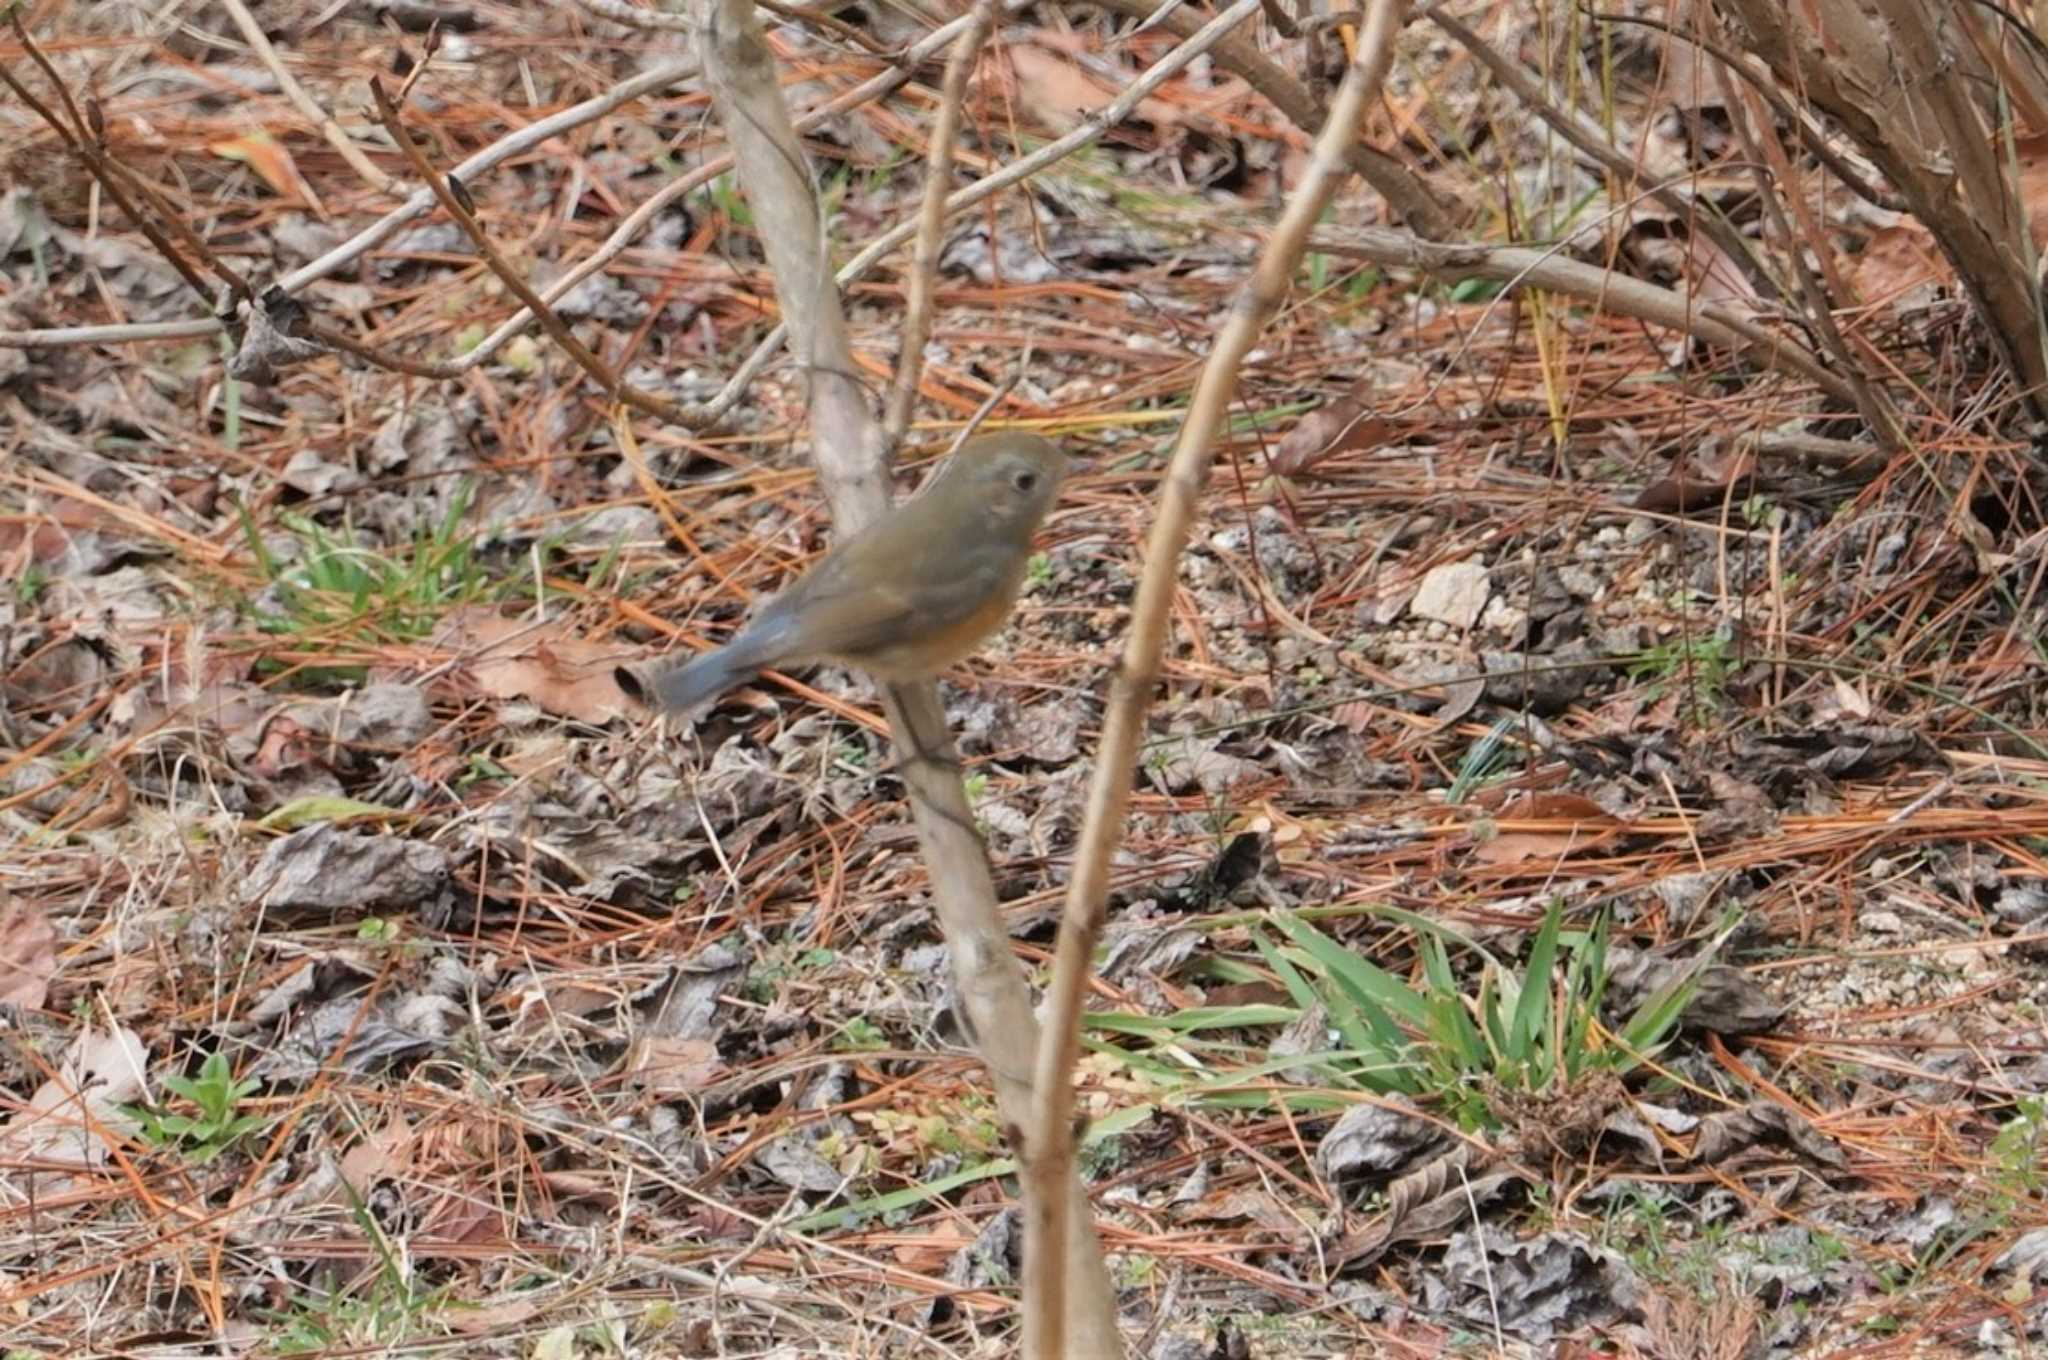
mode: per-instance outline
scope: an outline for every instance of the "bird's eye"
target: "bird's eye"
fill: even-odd
[[[1018,491],[1028,493],[1037,485],[1037,475],[1031,470],[1019,470],[1013,474],[1013,484]]]

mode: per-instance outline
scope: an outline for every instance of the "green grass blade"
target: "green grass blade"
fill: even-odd
[[[1427,1008],[1422,998],[1392,975],[1347,949],[1306,922],[1290,916],[1279,916],[1277,922],[1315,962],[1323,967],[1330,977],[1344,986],[1366,1004],[1419,1026],[1427,1021]]]
[[[1510,1029],[1509,1052],[1519,1053],[1530,1049],[1537,1037],[1538,1027],[1546,1024],[1553,984],[1551,974],[1556,958],[1563,911],[1563,899],[1554,897],[1535,938]]]

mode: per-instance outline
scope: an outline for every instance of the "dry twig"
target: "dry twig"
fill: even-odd
[[[272,74],[287,97],[363,180],[378,190],[388,192],[395,188],[390,177],[374,164],[337,123],[296,80],[242,0],[222,0],[223,6],[258,58]]]
[[[1843,402],[1854,402],[1855,388],[1804,347],[1718,305],[1694,303],[1687,295],[1562,256],[1557,248],[1542,250],[1523,247],[1455,246],[1427,242],[1388,229],[1363,227],[1318,232],[1311,243],[1315,250],[1389,266],[1416,269],[1450,278],[1489,278],[1517,287],[1538,287],[1598,302],[1620,314],[1632,316],[1742,352],[1764,367],[1776,368],[1806,380]]]
[[[926,177],[910,271],[902,339],[897,370],[883,420],[884,437],[892,448],[907,429],[923,368],[923,349],[930,334],[941,231],[945,214],[946,191],[953,175],[953,155],[968,78],[993,25],[997,0],[975,0],[969,27],[958,37],[945,69],[939,108],[932,127],[926,163]]]
[[[1083,1000],[1106,914],[1110,858],[1121,837],[1137,755],[1160,666],[1179,562],[1244,360],[1284,298],[1309,242],[1311,229],[1348,173],[1345,153],[1381,85],[1402,20],[1401,0],[1376,0],[1305,174],[1229,314],[1200,375],[1165,476],[1130,624],[1117,666],[1062,917],[1033,1080],[1037,1102],[1022,1152],[1029,1223],[1025,1261],[1025,1360],[1057,1360],[1089,1352],[1073,1327],[1062,1291],[1070,1272],[1061,1252],[1072,1239],[1066,1221],[1068,1201],[1057,1191],[1073,1180],[1076,1145],[1073,1089]]]
[[[840,530],[850,533],[884,513],[888,505],[881,426],[868,410],[826,254],[815,195],[748,0],[718,0],[704,45],[707,73],[756,217],[796,353],[810,377],[814,454]],[[1020,1126],[1032,1118],[1029,1076],[1037,1029],[1021,969],[1009,947],[988,865],[958,773],[947,761],[951,749],[935,685],[890,685],[886,701],[897,750],[917,753],[902,764],[964,1011],[991,1072],[1004,1118]],[[1038,1184],[1061,1201],[1064,1277],[1055,1291],[1065,1302],[1074,1354],[1107,1357],[1120,1353],[1114,1300],[1089,1218],[1085,1194],[1070,1165],[1062,1179]]]

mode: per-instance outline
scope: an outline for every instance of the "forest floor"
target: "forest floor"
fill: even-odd
[[[1813,461],[1752,437],[1861,432],[1803,383],[1568,300],[1316,257],[1250,363],[1186,559],[1080,1071],[1085,1171],[1135,1352],[1144,1356],[2018,1354],[2043,1339],[2048,759],[2038,454],[1991,431],[1997,386],[1967,310],[1924,287],[1853,318],[1913,385],[1928,440],[1913,456]],[[719,431],[618,416],[544,333],[522,334],[445,380],[327,354],[243,380],[203,324],[144,339],[0,349],[0,813],[0,1098],[0,1355],[1008,1356],[1016,1343],[1017,1191],[988,1081],[953,1016],[945,949],[871,684],[831,666],[760,678],[696,721],[656,720],[620,688],[614,667],[713,644],[832,540],[808,454],[804,373],[781,351]],[[1010,626],[941,683],[1020,961],[1042,982],[1107,687],[1171,444],[1195,374],[1309,144],[1240,79],[1197,62],[1102,139],[950,225],[921,408],[898,465],[907,492],[991,396],[990,424],[1054,431],[1078,459]],[[688,49],[564,5],[355,6],[265,3],[271,62],[222,5],[33,2],[17,7],[73,99],[218,258],[268,284],[349,241],[416,182],[377,124],[367,82],[410,80],[407,125],[443,167]],[[1478,211],[1476,238],[1549,241],[1666,280],[1702,268],[1655,215],[1552,144],[1475,66],[1418,22],[1366,137]],[[776,320],[745,200],[728,175],[680,198],[557,311],[633,381],[687,402],[713,395]],[[206,322],[214,313],[28,105],[0,95],[0,330]],[[721,151],[707,96],[686,78],[464,179],[501,252],[542,284],[587,255],[657,189]],[[385,353],[457,361],[517,308],[457,228],[431,209],[297,294],[313,316]],[[1007,20],[970,93],[963,176],[1073,126],[1178,38],[1044,5]],[[1472,4],[1487,39],[1592,101],[1577,62],[1606,62],[1609,125],[1645,158],[1715,174],[1734,155],[1650,29],[1545,47],[1514,6]],[[809,135],[833,236],[849,253],[915,212],[938,66]],[[776,28],[789,99],[805,108],[882,70],[909,10]],[[879,392],[897,353],[906,251],[847,290],[857,346]],[[370,185],[277,84],[280,62],[398,189]],[[0,64],[60,113],[38,64],[0,32]],[[1354,183],[1328,229],[1384,222],[1382,205]],[[1672,978],[1691,980],[1681,1031],[1644,1017]]]

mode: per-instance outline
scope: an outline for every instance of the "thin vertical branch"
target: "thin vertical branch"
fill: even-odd
[[[1029,1222],[1025,1241],[1025,1360],[1059,1360],[1083,1353],[1068,1330],[1059,1246],[1067,1241],[1066,1198],[1053,1192],[1075,1176],[1074,1081],[1082,1006],[1104,920],[1111,856],[1123,833],[1133,770],[1160,664],[1181,554],[1237,383],[1240,365],[1283,300],[1307,247],[1310,232],[1349,171],[1346,154],[1388,68],[1405,9],[1400,0],[1374,0],[1356,51],[1315,144],[1310,166],[1234,304],[1201,374],[1165,477],[1140,584],[1111,696],[1060,928],[1033,1083],[1038,1101],[1022,1152]]]
[[[938,253],[966,84],[994,22],[996,0],[977,0],[968,26],[955,43],[944,74],[940,106],[929,139],[926,180],[912,260],[901,349],[883,427],[885,438],[893,448],[907,429],[922,373],[924,347],[930,335],[937,282]]]
[[[884,512],[889,503],[880,424],[868,408],[827,254],[818,200],[749,0],[713,0],[702,45],[706,73],[776,286],[792,349],[811,379],[814,457],[839,530],[852,533]],[[957,770],[944,762],[950,751],[935,684],[889,686],[884,698],[897,748],[930,757],[903,761],[899,774],[907,786],[967,1026],[992,1076],[1004,1123],[1021,1128],[1032,1118],[1031,1069],[1039,1037],[1026,983],[996,905],[992,876]],[[1057,1290],[1068,1312],[1069,1356],[1111,1360],[1122,1353],[1115,1304],[1080,1183],[1070,1170],[1063,1181],[1036,1181],[1037,1191],[1059,1198],[1065,1270]]]

